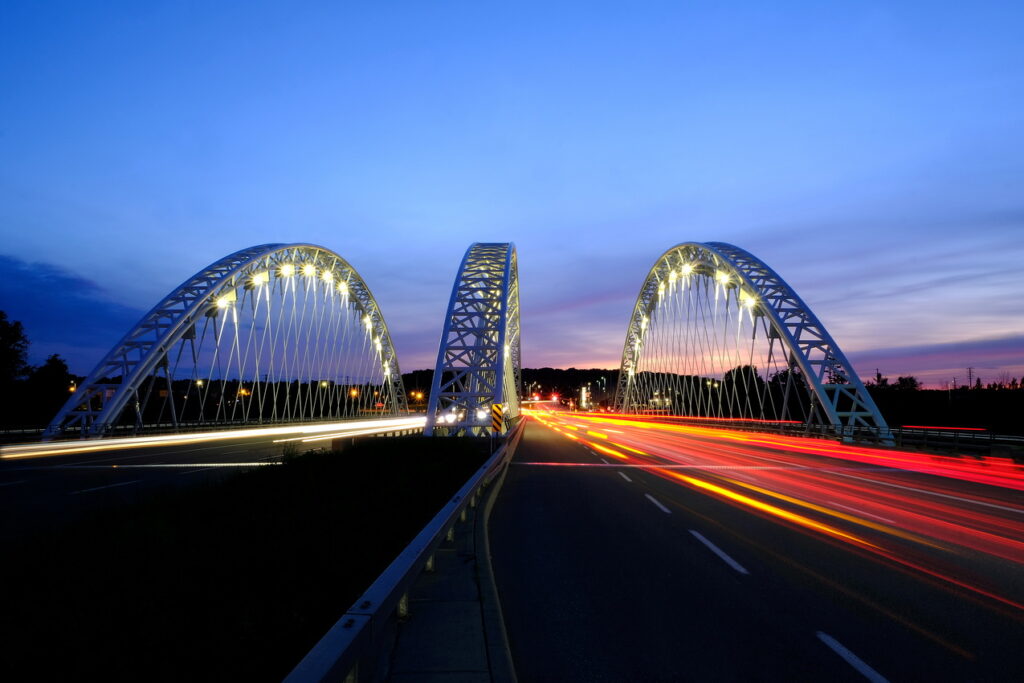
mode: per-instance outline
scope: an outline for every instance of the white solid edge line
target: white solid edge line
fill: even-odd
[[[703,544],[733,569],[742,574],[749,575],[749,571],[697,531],[691,529],[690,533]]]
[[[632,480],[624,473],[620,471],[620,472],[617,473],[626,481],[632,483]]]
[[[835,639],[824,632],[818,631],[816,636],[825,644],[861,674],[870,681],[874,683],[888,683],[888,680],[877,672],[862,660]]]
[[[1019,514],[1024,514],[1024,509],[1018,508],[1013,508],[988,502],[965,498],[928,490],[876,480],[838,472],[831,472],[839,476],[845,477],[905,490],[917,492],[971,504],[979,505]]]
[[[671,511],[660,502],[656,499],[650,494],[645,494],[645,497],[657,507],[662,511],[667,514],[671,514]]]
[[[71,492],[71,495],[73,495],[90,492],[116,487],[137,483],[141,480],[133,480],[131,481],[123,482],[102,486],[80,490]]]

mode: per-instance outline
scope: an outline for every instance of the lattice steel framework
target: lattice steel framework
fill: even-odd
[[[203,268],[164,298],[103,358],[51,422],[45,437],[74,434],[86,437],[105,435],[118,426],[133,431],[240,423],[274,423],[335,419],[368,414],[393,415],[408,412],[399,366],[383,315],[364,280],[340,255],[312,244],[267,244],[240,250]]]
[[[856,428],[885,440],[892,438],[885,421],[847,358],[812,311],[777,273],[752,254],[727,243],[682,243],[665,252],[649,271],[635,303],[625,339],[615,406],[619,411],[693,415],[702,417],[783,420],[798,419],[808,424],[827,425],[837,434],[850,435]],[[659,336],[656,348],[649,348],[655,327]],[[777,371],[769,378],[759,374],[772,369]]]
[[[512,243],[475,243],[467,250],[456,277],[443,329],[428,407],[426,433],[437,435],[481,436],[491,432],[491,406],[496,403],[503,404],[506,423],[519,415],[521,377],[520,354],[519,294],[516,250]]]

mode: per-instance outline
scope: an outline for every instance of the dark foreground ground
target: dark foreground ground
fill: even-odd
[[[188,489],[149,490],[144,498],[131,502],[120,500],[66,524],[5,544],[0,575],[2,583],[0,674],[1,680],[280,680],[483,462],[487,446],[470,440],[407,438],[367,439],[345,453],[307,454],[280,466],[262,467]]]

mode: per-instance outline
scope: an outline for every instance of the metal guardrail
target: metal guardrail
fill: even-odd
[[[341,618],[330,629],[285,679],[284,683],[316,683],[334,681],[354,683],[360,679],[361,668],[371,678],[374,674],[374,667],[381,650],[388,642],[383,636],[394,621],[408,614],[408,592],[422,572],[433,568],[433,555],[445,540],[453,540],[455,523],[466,520],[466,507],[476,507],[482,490],[499,474],[513,454],[521,436],[525,420],[521,420],[506,436],[504,442],[472,477],[420,532]]]

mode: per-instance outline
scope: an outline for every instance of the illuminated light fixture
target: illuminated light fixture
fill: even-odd
[[[382,343],[380,339],[381,338],[375,337],[374,340],[374,345],[378,352],[382,351]]]
[[[389,364],[386,360],[383,364],[383,375],[388,376],[390,371]],[[378,393],[380,392],[375,392],[375,396],[380,394]]]
[[[727,284],[730,280],[730,276],[728,272],[720,270],[718,270],[715,277],[718,282],[722,284]]]
[[[641,320],[641,329],[644,330],[647,328],[649,321],[647,317],[643,317]]]
[[[678,277],[676,271],[673,270],[669,272],[669,281],[670,283],[674,283]]]
[[[311,277],[315,276],[316,272],[316,267],[312,264],[305,264],[302,268],[302,272],[304,276]]]
[[[330,270],[325,270],[322,274],[322,278],[325,282],[329,282],[333,281],[333,272],[329,271]]]
[[[504,347],[504,354],[507,359],[510,355],[510,345],[506,344]]]
[[[681,268],[681,274],[685,276],[692,274],[694,268],[692,264],[686,263]]]
[[[753,306],[756,302],[756,297],[750,293],[746,291],[741,291],[740,298],[742,305],[749,307]]]
[[[339,281],[337,284],[337,289],[339,293],[344,294],[348,294],[348,287],[347,283],[343,281]]]
[[[359,393],[357,389],[353,388],[354,389],[350,389],[349,395],[352,397],[356,397],[360,394]]]
[[[295,273],[295,268],[294,264],[284,264],[279,268],[280,276],[285,277],[292,277]]]
[[[457,418],[455,413],[453,412],[449,413],[444,416],[444,421],[449,424],[454,423]]]
[[[658,292],[659,296],[664,294],[665,288],[665,283],[661,281],[658,288]]]
[[[484,409],[479,409],[476,413],[476,418],[480,421],[484,421],[487,417],[488,411]]]
[[[204,386],[204,380],[201,379],[197,379],[195,382],[196,386],[200,387]]]
[[[252,274],[252,283],[256,286],[260,286],[265,284],[269,282],[269,271],[262,271]]]
[[[372,323],[371,318],[367,315],[368,316],[364,316],[363,321],[365,326],[367,330],[372,330]]]
[[[236,301],[236,293],[233,289],[216,299],[216,306],[221,309],[226,308]]]
[[[320,382],[320,386],[323,387],[328,387],[329,383],[327,382],[329,381],[323,380]]]

